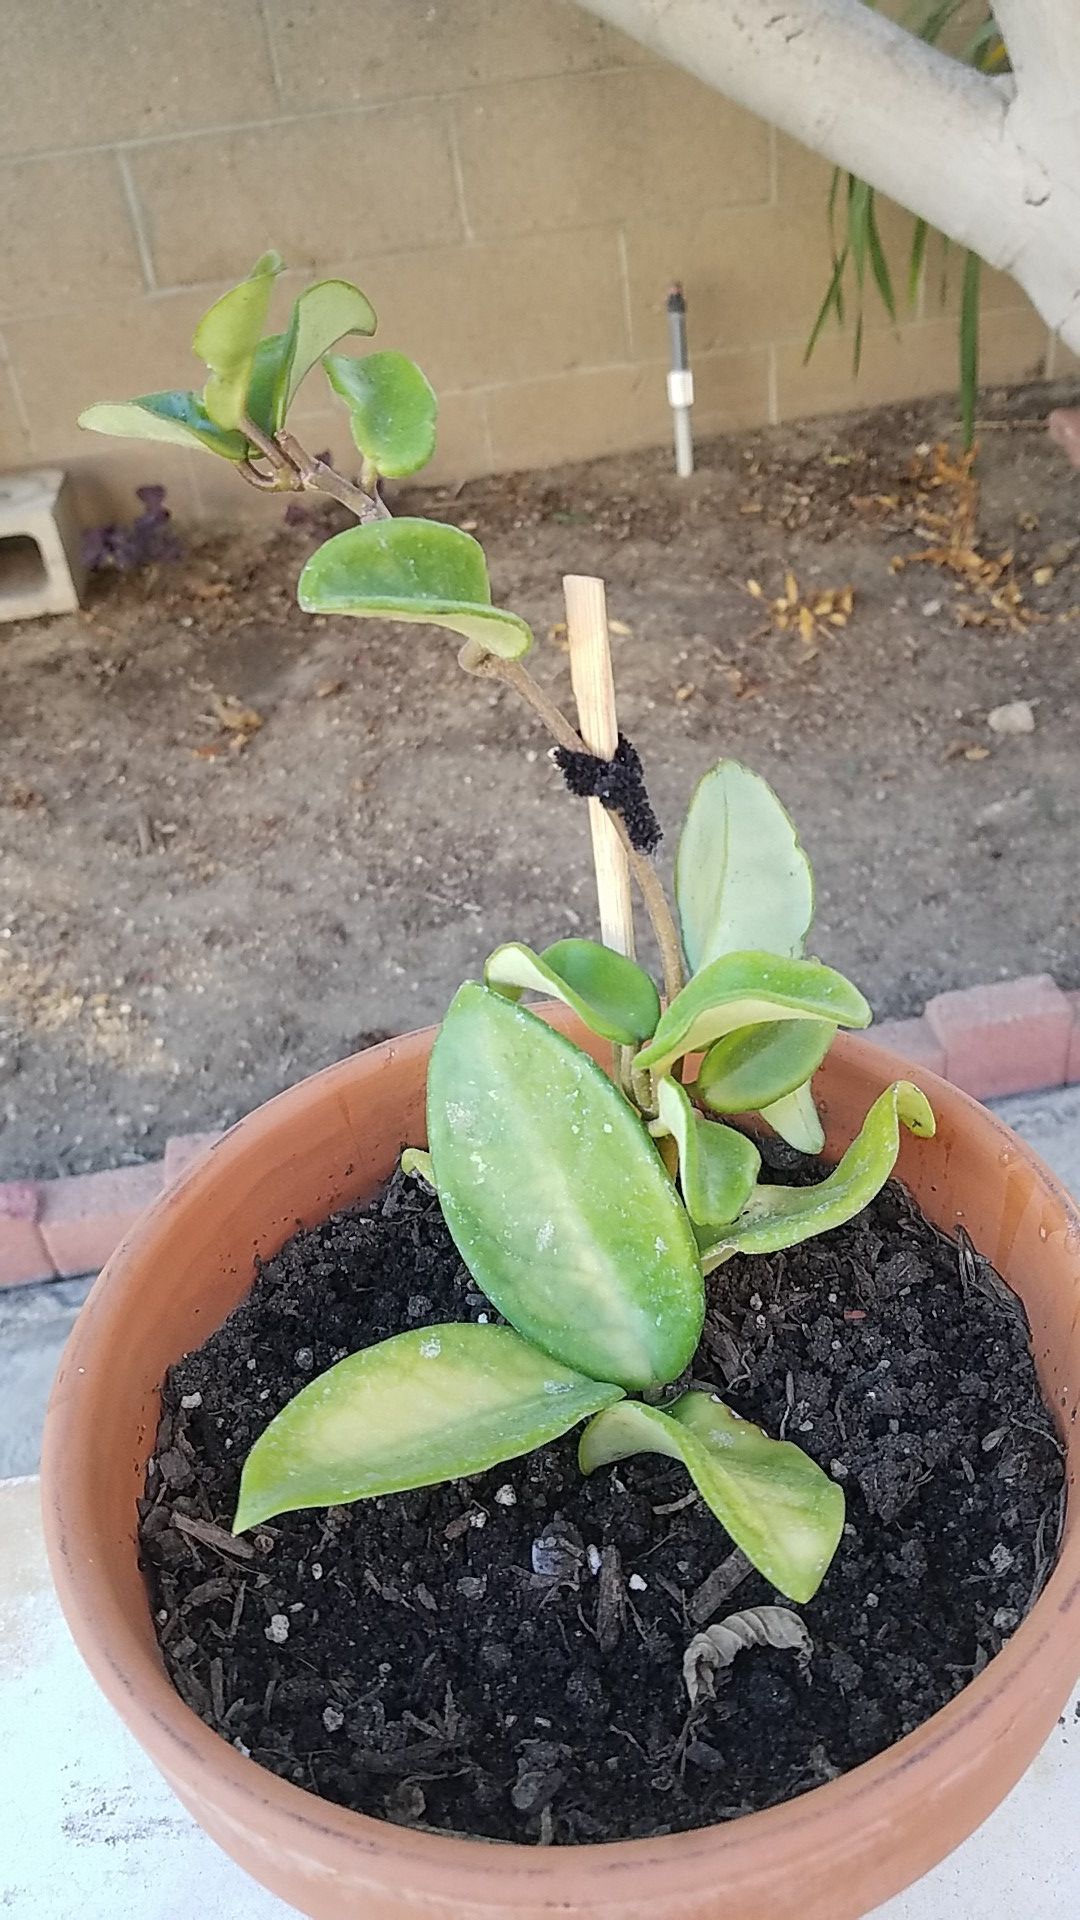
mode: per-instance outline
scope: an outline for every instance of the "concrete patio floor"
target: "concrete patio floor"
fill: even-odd
[[[293,1911],[255,1885],[195,1827],[98,1693],[76,1654],[52,1596],[40,1533],[37,1480],[24,1476],[0,1483],[0,1911],[45,1920],[112,1920],[121,1910],[128,1920],[286,1920]],[[1015,1791],[967,1843],[914,1887],[876,1911],[870,1920],[1040,1920],[1053,1920],[1080,1907],[1080,1688],[1046,1745]],[[0,1475],[31,1476],[36,1468],[42,1415],[52,1373],[90,1281],[66,1281],[0,1294]],[[997,1103],[997,1110],[1047,1160],[1073,1192],[1080,1193],[1080,1087]]]

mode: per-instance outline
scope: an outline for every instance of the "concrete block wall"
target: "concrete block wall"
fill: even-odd
[[[259,502],[211,457],[93,440],[76,430],[75,414],[90,401],[199,381],[188,343],[197,316],[269,243],[278,245],[293,269],[279,289],[280,308],[312,272],[337,271],[360,282],[381,313],[380,339],[417,357],[442,393],[442,437],[433,479],[579,458],[666,439],[664,292],[675,276],[687,286],[701,433],[948,389],[955,381],[954,291],[943,313],[932,298],[895,333],[875,309],[856,386],[848,340],[827,335],[807,368],[802,349],[827,276],[824,164],[565,0],[34,0],[2,0],[7,23],[0,143],[0,466],[59,461],[71,467],[87,515],[129,506],[132,485],[161,478],[182,515],[239,514]],[[987,275],[983,364],[989,381],[1053,371],[1047,332],[1011,281]],[[345,452],[348,438],[314,377],[298,401],[297,430]],[[902,235],[907,216],[888,210],[887,227]]]

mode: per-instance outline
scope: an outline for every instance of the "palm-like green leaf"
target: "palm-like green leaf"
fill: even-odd
[[[305,563],[298,585],[298,604],[306,611],[444,626],[503,658],[517,659],[527,652],[532,642],[531,630],[517,615],[492,606],[484,551],[471,536],[455,527],[424,519],[401,517],[351,527],[324,543]]]
[[[653,1034],[660,1016],[660,999],[654,982],[634,961],[598,943],[576,938],[558,942],[539,955],[517,942],[497,948],[485,964],[485,983],[515,1001],[523,991],[530,990],[564,1001],[595,1033],[616,1044],[635,1047]]]
[[[678,1150],[679,1179],[684,1201],[695,1227],[719,1226],[734,1220],[753,1191],[760,1165],[760,1153],[750,1140],[734,1129],[706,1118],[695,1108],[681,1084],[665,1075],[657,1085],[658,1118],[649,1130],[658,1135],[666,1133],[674,1138]]]
[[[268,312],[275,278],[283,269],[282,257],[271,249],[258,260],[247,278],[220,298],[200,320],[193,338],[193,349],[211,371],[203,396],[206,411],[219,427],[235,430],[245,414],[249,381]]]
[[[786,1596],[802,1604],[814,1595],[835,1553],[844,1529],[845,1495],[802,1450],[789,1442],[774,1440],[707,1392],[690,1391],[664,1411],[627,1400],[594,1417],[581,1437],[578,1460],[585,1474],[638,1452],[653,1452],[682,1460],[701,1496],[751,1563]]]
[[[457,993],[434,1044],[428,1076],[428,1137],[442,1210],[458,1250],[481,1290],[527,1339],[589,1376],[638,1390],[675,1379],[696,1349],[704,1316],[704,1294],[696,1242],[685,1210],[651,1139],[628,1101],[585,1053],[526,1010],[474,982]]]
[[[210,417],[198,396],[189,391],[172,391],[145,395],[125,402],[93,404],[79,415],[79,427],[115,436],[175,444],[204,449],[235,462],[246,460],[250,448],[242,433],[221,428]]]
[[[924,1094],[912,1082],[898,1081],[885,1090],[873,1104],[856,1139],[831,1174],[819,1184],[807,1187],[758,1185],[739,1217],[704,1251],[706,1270],[736,1253],[753,1254],[778,1251],[841,1225],[861,1212],[889,1178],[899,1150],[901,1124],[917,1136],[930,1137],[936,1132],[933,1112]]]
[[[399,352],[387,351],[358,357],[326,354],[323,363],[330,385],[348,404],[352,434],[357,448],[378,473],[390,478],[406,477],[424,466],[434,453],[438,405],[435,393],[419,366]]]
[[[829,1021],[835,1026],[862,1028],[870,1024],[871,1011],[862,993],[841,975],[815,961],[780,958],[770,952],[727,953],[695,975],[665,1010],[651,1042],[636,1057],[635,1068],[664,1074],[674,1061],[687,1054],[702,1051],[724,1035],[759,1023],[786,1020]]]
[[[585,1377],[553,1360],[508,1328],[448,1323],[406,1332],[349,1356],[307,1385],[274,1419],[251,1449],[243,1469],[234,1533],[279,1514],[309,1507],[341,1504],[460,1478],[529,1452],[563,1434],[578,1421],[621,1399],[621,1388]]]

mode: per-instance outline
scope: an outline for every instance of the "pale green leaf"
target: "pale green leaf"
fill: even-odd
[[[836,1034],[833,1022],[783,1020],[740,1028],[722,1037],[710,1049],[701,1063],[694,1089],[701,1102],[714,1113],[741,1113],[758,1111],[796,1089],[816,1071]]]
[[[702,1497],[746,1557],[780,1592],[803,1604],[815,1594],[841,1540],[845,1511],[844,1493],[798,1446],[773,1439],[707,1392],[692,1391],[664,1411],[628,1400],[593,1418],[580,1439],[579,1462],[584,1473],[639,1452],[654,1452],[682,1460]]]
[[[503,658],[517,659],[527,652],[533,640],[530,628],[515,614],[492,607],[487,569],[482,548],[471,536],[455,527],[424,519],[401,517],[354,526],[328,540],[306,561],[298,585],[298,603],[304,611],[441,625]]]
[[[242,433],[222,429],[210,418],[198,397],[190,391],[171,391],[146,395],[125,402],[93,404],[78,416],[79,427],[115,436],[199,447],[234,461],[244,461],[250,448]]]
[[[517,999],[522,991],[530,990],[564,1001],[595,1033],[614,1043],[635,1047],[652,1034],[660,1017],[660,999],[654,982],[634,961],[596,942],[574,938],[556,943],[539,955],[517,942],[498,947],[485,964],[485,983],[510,998]]]
[[[724,1035],[744,1027],[781,1020],[828,1021],[834,1025],[861,1029],[870,1023],[872,1013],[863,995],[842,975],[816,961],[781,958],[770,952],[727,953],[694,975],[665,1011],[650,1044],[636,1056],[635,1069],[665,1073],[677,1058],[705,1049]]]
[[[193,349],[211,371],[203,396],[206,410],[214,422],[225,429],[237,428],[246,410],[247,392],[256,352],[266,320],[275,277],[283,270],[282,257],[272,250],[261,257],[245,280],[222,296],[201,318],[193,338]]]
[[[410,1147],[402,1152],[400,1160],[401,1172],[406,1175],[415,1174],[425,1181],[427,1185],[434,1189],[436,1185],[431,1157],[427,1151]]]
[[[728,952],[755,950],[791,957],[801,954],[813,912],[813,881],[810,866],[789,816],[766,781],[736,761],[722,760],[700,780],[691,799],[677,851],[675,885],[684,949],[692,973]]]
[[[337,279],[318,282],[301,293],[295,301],[287,331],[259,342],[248,390],[249,416],[268,433],[275,433],[283,426],[295,395],[307,374],[337,342],[350,335],[368,336],[376,332],[376,314],[366,296],[351,283]]]
[[[760,1154],[752,1142],[732,1128],[704,1117],[696,1110],[682,1085],[665,1075],[657,1084],[658,1120],[650,1129],[653,1133],[666,1132],[675,1139],[679,1160],[679,1180],[686,1206],[694,1226],[723,1225],[736,1217],[752,1192],[760,1166]]]
[[[819,1154],[825,1146],[825,1137],[809,1080],[797,1088],[761,1109],[761,1116],[781,1138],[797,1150],[809,1154]]]
[[[384,476],[392,478],[409,476],[427,463],[435,449],[438,402],[434,391],[418,366],[398,351],[384,351],[360,357],[326,354],[323,362],[331,387],[348,403],[352,436],[361,454]]]
[[[428,1076],[428,1138],[443,1212],[456,1245],[480,1289],[523,1335],[563,1361],[597,1378],[639,1390],[673,1380],[691,1359],[705,1315],[697,1246],[689,1220],[655,1146],[631,1105],[586,1054],[525,1009],[474,982],[457,993],[435,1041]]]
[[[590,1379],[552,1360],[508,1328],[467,1324],[449,1324],[411,1330],[349,1356],[312,1381],[277,1415],[250,1450],[243,1471],[233,1532],[240,1532],[277,1514],[310,1507],[342,1504],[468,1476],[532,1451],[560,1436],[581,1419],[622,1398],[620,1387]]]
[[[925,1095],[910,1081],[898,1081],[885,1090],[871,1106],[858,1136],[828,1178],[810,1187],[759,1185],[738,1218],[705,1250],[706,1267],[715,1266],[735,1253],[755,1254],[775,1252],[841,1225],[861,1212],[890,1177],[898,1154],[901,1123],[918,1137],[932,1137],[937,1125]]]

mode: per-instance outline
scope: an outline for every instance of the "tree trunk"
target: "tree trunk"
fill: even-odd
[[[995,0],[994,12],[1008,47],[1014,75],[987,77],[921,41],[857,0],[581,0],[589,10],[881,191],[1018,281],[1046,323],[1080,353],[1080,7],[1075,0]]]

